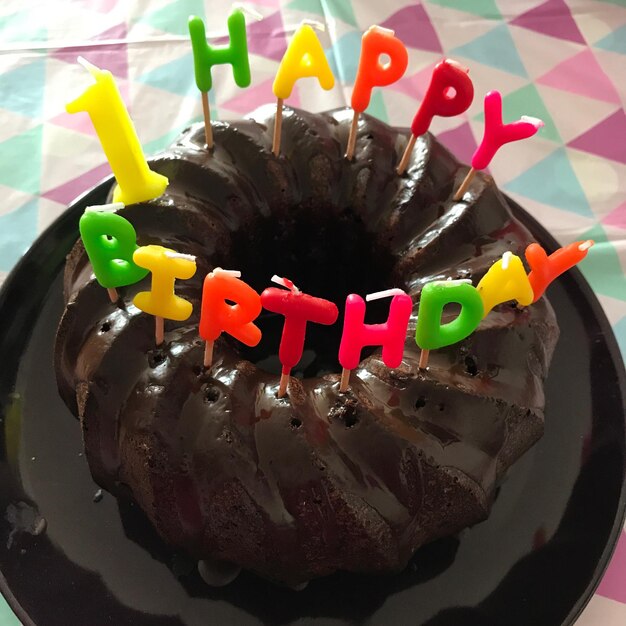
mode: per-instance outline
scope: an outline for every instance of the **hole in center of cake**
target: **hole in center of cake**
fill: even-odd
[[[343,325],[343,313],[347,295],[354,293],[362,296],[393,287],[405,287],[393,279],[394,258],[389,250],[379,242],[375,234],[368,232],[359,218],[349,208],[340,212],[328,206],[313,207],[295,207],[283,217],[260,218],[232,236],[232,248],[227,267],[240,270],[245,281],[259,293],[269,287],[279,287],[270,281],[273,274],[290,279],[302,291],[310,295],[327,299],[335,303],[339,310],[338,321],[331,327],[308,322],[302,360],[292,371],[292,375],[307,378],[341,371],[338,355]],[[253,349],[240,344],[236,346],[242,356],[267,372],[278,375],[282,371],[278,354],[284,320],[284,316],[263,309],[257,322],[263,334],[260,344]],[[387,319],[390,299],[367,302],[366,323],[381,323]],[[370,355],[374,348],[364,348],[362,358]]]

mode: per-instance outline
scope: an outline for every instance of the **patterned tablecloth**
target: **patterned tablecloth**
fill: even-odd
[[[596,293],[626,354],[626,85],[626,0],[386,0],[249,0],[248,28],[253,84],[245,91],[235,87],[230,71],[217,71],[211,99],[213,117],[224,119],[240,117],[259,105],[274,100],[270,88],[289,36],[302,19],[316,20],[323,32],[319,32],[339,84],[332,92],[322,92],[313,80],[300,82],[287,103],[315,111],[348,104],[355,76],[362,30],[375,23],[395,30],[409,48],[409,70],[398,83],[374,93],[369,112],[394,125],[408,125],[423,94],[434,64],[445,54],[469,65],[478,96],[467,114],[451,119],[436,119],[432,129],[459,158],[468,161],[482,134],[482,95],[495,87],[503,93],[506,121],[527,113],[544,119],[545,125],[537,137],[506,148],[490,167],[498,184],[543,223],[562,244],[591,237],[598,243],[580,267]],[[207,18],[208,37],[223,35],[231,3],[211,0],[1,0],[0,11],[0,283],[39,232],[64,211],[68,201],[110,172],[87,116],[65,114],[64,103],[87,84],[84,70],[74,63],[78,54],[113,72],[128,103],[147,154],[165,147],[187,123],[201,119],[200,100],[194,83],[186,20],[191,13]],[[626,532],[622,532],[615,556],[596,593],[577,626],[616,626],[626,624]],[[1,624],[18,623],[5,604]]]

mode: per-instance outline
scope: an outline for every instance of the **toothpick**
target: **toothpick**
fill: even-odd
[[[202,103],[203,109],[204,119],[205,141],[208,150],[211,151],[214,146],[213,135],[211,121],[210,107],[207,92],[201,92]]]
[[[281,373],[281,374],[278,392],[276,397],[280,398],[284,397],[286,393],[290,377],[290,372],[285,373]]]
[[[411,135],[399,164],[396,170],[397,174],[400,175],[404,173],[408,166],[413,149],[417,139],[416,135]]]
[[[352,371],[343,367],[341,378],[339,390],[342,393],[346,393],[349,387],[349,383],[351,372]]]
[[[275,156],[279,156],[280,151],[281,133],[282,126],[283,104],[283,98],[277,98],[277,105],[273,135],[273,140],[272,151]]]
[[[421,369],[426,369],[428,365],[429,356],[430,350],[424,349],[422,349],[421,352],[418,366],[420,370]]]
[[[205,368],[211,367],[213,359],[213,355],[214,341],[210,340],[205,341],[204,360],[203,364]]]
[[[465,193],[468,189],[475,175],[476,170],[472,167],[459,187],[454,195],[453,200],[458,201],[462,199]]]
[[[156,345],[159,346],[163,343],[164,339],[164,318],[159,316],[155,316],[155,333]]]
[[[116,289],[114,288],[107,288],[107,291],[111,302],[115,304],[119,299],[119,295]]]
[[[346,152],[345,156],[348,161],[351,161],[354,157],[356,144],[358,124],[359,118],[359,112],[354,111],[349,133]]]

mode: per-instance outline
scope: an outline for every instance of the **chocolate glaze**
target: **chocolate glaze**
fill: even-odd
[[[212,369],[204,372],[197,323],[202,279],[213,266],[234,267],[259,290],[266,286],[273,272],[289,276],[306,292],[334,299],[341,309],[345,292],[403,286],[418,304],[422,284],[434,279],[471,278],[475,284],[505,249],[521,254],[532,238],[513,215],[490,177],[479,174],[462,203],[450,199],[467,170],[429,134],[418,139],[407,174],[398,178],[395,168],[408,136],[366,115],[361,116],[355,160],[343,159],[351,117],[349,110],[320,115],[285,109],[280,158],[271,153],[273,109],[263,108],[247,121],[214,124],[215,151],[205,151],[202,126],[193,126],[150,165],[171,180],[165,195],[154,201],[127,207],[120,213],[136,226],[139,244],[158,243],[198,257],[197,276],[176,286],[178,294],[194,302],[194,315],[184,323],[166,322],[166,343],[155,349],[153,319],[131,305],[133,294],[146,287],[147,281],[120,290],[124,303],[114,307],[94,279],[80,241],[69,254],[65,275],[66,309],[57,334],[56,367],[60,395],[81,421],[87,459],[96,482],[116,495],[133,499],[140,505],[165,541],[202,560],[227,561],[293,587],[338,569],[365,572],[401,570],[418,546],[480,521],[488,515],[496,486],[508,467],[543,433],[543,383],[558,334],[554,313],[545,298],[522,311],[507,304],[497,307],[467,340],[432,353],[427,371],[418,370],[419,351],[414,342],[415,312],[408,329],[404,362],[396,371],[385,368],[376,349],[352,373],[350,393],[339,394],[337,368],[327,363],[339,348],[335,338],[311,327],[306,345],[322,347],[312,356],[318,374],[292,379],[287,398],[277,399],[278,377],[251,362],[268,362],[225,338],[217,341]],[[268,330],[261,341],[278,350],[277,336]]]

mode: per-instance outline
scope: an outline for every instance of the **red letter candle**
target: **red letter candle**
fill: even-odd
[[[253,347],[257,345],[261,338],[261,331],[253,322],[258,316],[262,309],[260,297],[251,287],[240,279],[241,272],[216,268],[204,279],[201,314],[199,329],[200,335],[205,341],[204,367],[211,367],[214,341],[220,336],[222,332],[226,332],[246,345]],[[227,300],[236,303],[230,305]]]
[[[411,137],[396,171],[401,176],[407,167],[417,138],[427,132],[434,116],[450,117],[458,115],[467,110],[473,101],[474,91],[473,83],[468,75],[469,70],[452,60],[446,58],[435,66],[430,83],[425,96],[413,120],[411,127]]]
[[[343,331],[339,351],[339,361],[343,369],[340,387],[341,392],[347,391],[349,381],[350,371],[358,366],[360,361],[362,348],[366,346],[382,345],[382,359],[385,365],[390,368],[396,368],[401,364],[409,319],[412,308],[412,300],[410,296],[400,289],[392,289],[367,295],[365,300],[370,301],[387,297],[392,297],[387,322],[378,324],[364,324],[366,303],[359,295],[351,294],[346,299]]]
[[[486,94],[484,101],[485,124],[483,138],[472,158],[471,168],[454,196],[454,200],[460,200],[467,190],[476,171],[487,167],[498,149],[506,143],[520,140],[533,136],[544,123],[538,118],[523,116],[517,121],[507,124],[502,123],[502,97],[499,91],[492,91]]]
[[[575,242],[557,250],[549,256],[539,244],[535,243],[529,245],[525,252],[526,259],[531,269],[528,278],[534,294],[533,304],[541,297],[550,283],[563,273],[568,270],[586,257],[588,251],[595,243],[591,240]]]
[[[394,31],[377,26],[372,26],[363,34],[361,53],[356,79],[352,93],[351,104],[354,113],[346,151],[346,158],[351,161],[354,155],[359,114],[369,106],[372,90],[375,86],[386,86],[400,79],[406,70],[408,63],[408,53],[403,43],[394,36]],[[389,56],[389,61],[385,64],[380,63],[380,58],[383,54]]]
[[[289,280],[274,276],[271,280],[288,288],[287,289],[269,288],[264,290],[261,296],[261,302],[263,307],[268,310],[283,315],[285,319],[279,350],[279,359],[282,365],[282,373],[279,386],[278,397],[283,397],[286,391],[291,369],[300,361],[303,352],[307,321],[327,325],[332,325],[338,317],[338,310],[335,304],[327,300],[311,296],[302,292]]]

